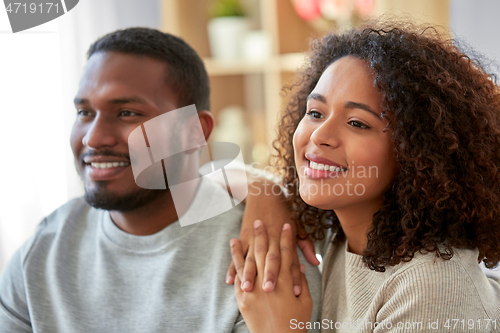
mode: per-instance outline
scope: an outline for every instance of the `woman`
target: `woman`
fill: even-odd
[[[282,117],[276,144],[280,166],[284,171],[296,166],[296,172],[283,174],[283,182],[288,191],[298,228],[316,240],[328,239],[328,246],[323,271],[322,321],[318,323],[323,331],[382,332],[388,331],[423,332],[463,331],[472,332],[500,332],[500,285],[481,272],[477,262],[483,261],[489,269],[500,262],[500,89],[477,61],[472,60],[432,29],[418,30],[408,25],[393,25],[373,26],[339,35],[331,34],[312,44],[309,65],[300,73],[294,93]],[[258,282],[251,293],[243,291],[237,277],[235,287],[238,303],[249,328],[254,332],[292,331],[312,325],[299,327],[298,323],[307,320],[310,309],[307,285],[299,297],[293,296],[290,253],[292,233],[286,223],[281,236],[281,265],[274,291],[265,293]],[[266,227],[258,221],[255,225],[255,243],[248,257],[257,261],[257,281],[262,283],[267,245]],[[242,262],[243,255],[239,241],[231,240],[233,262]]]

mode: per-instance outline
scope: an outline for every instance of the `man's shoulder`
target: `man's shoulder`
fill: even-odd
[[[63,219],[76,214],[85,213],[92,209],[93,209],[84,199],[83,197],[79,197],[70,200],[59,207],[46,217],[47,220],[58,220]]]
[[[87,204],[83,198],[75,198],[62,205],[42,220],[37,227],[33,235],[20,249],[23,259],[25,259],[33,249],[35,246],[38,250],[42,250],[38,247],[50,247],[55,240],[60,238],[60,234],[65,230],[71,229],[76,226],[85,228],[86,224],[81,222],[89,219],[88,218],[89,214],[95,214],[99,212]]]
[[[39,225],[36,232],[54,232],[58,230],[62,225],[69,223],[75,223],[76,221],[86,217],[91,211],[95,211],[95,209],[88,205],[84,199],[80,197],[81,198],[75,198],[67,202],[58,208],[46,217]]]

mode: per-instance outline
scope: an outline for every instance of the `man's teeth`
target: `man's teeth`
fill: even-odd
[[[94,163],[90,163],[92,167],[100,169],[104,169],[109,168],[123,166],[127,166],[130,164],[127,162],[108,162],[98,163],[92,162]]]
[[[324,164],[313,162],[311,160],[310,164],[310,168],[317,170],[322,170],[334,172],[344,171],[347,169],[343,169],[340,167],[332,166]]]

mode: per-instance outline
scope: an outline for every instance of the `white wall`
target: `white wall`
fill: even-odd
[[[489,58],[496,61],[500,61],[500,0],[452,0],[450,6],[450,26],[454,36],[464,40],[476,50],[482,53]],[[496,75],[500,75],[498,68],[495,68]]]
[[[476,51],[493,61],[488,72],[500,76],[500,71],[498,65],[500,58],[500,0],[452,0],[450,11],[450,27],[455,38],[464,41]],[[484,270],[489,275],[500,279],[500,266],[493,270]],[[486,66],[489,63],[482,63]],[[499,80],[496,84],[500,84]]]
[[[0,8],[0,113],[1,117],[0,142],[1,161],[0,168],[0,272],[16,250],[33,232],[36,226],[44,217],[71,198],[82,195],[83,190],[73,165],[73,160],[69,144],[69,133],[76,114],[72,102],[85,61],[85,54],[90,44],[99,37],[117,29],[134,26],[160,27],[161,19],[160,0],[82,0],[74,9],[57,19],[24,32],[12,34],[5,9]]]

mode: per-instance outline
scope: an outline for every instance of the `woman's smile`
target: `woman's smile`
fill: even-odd
[[[373,75],[363,61],[353,57],[344,57],[334,62],[325,70],[314,89],[308,97],[306,113],[300,122],[294,135],[294,148],[300,183],[300,194],[304,201],[310,205],[325,209],[335,209],[370,202],[379,203],[382,196],[392,182],[395,172],[395,162],[392,152],[393,146],[391,132],[383,130],[387,127],[387,120],[382,118],[381,95],[373,84]]]

